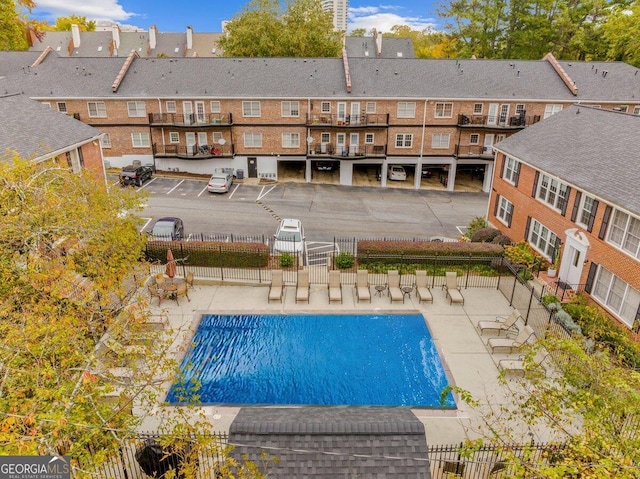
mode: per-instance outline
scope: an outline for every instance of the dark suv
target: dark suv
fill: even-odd
[[[122,168],[119,179],[122,186],[125,186],[133,184],[137,186],[142,186],[143,182],[152,178],[153,170],[150,166],[139,166],[129,165]]]

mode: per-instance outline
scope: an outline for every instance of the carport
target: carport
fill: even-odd
[[[277,177],[279,181],[290,181],[303,182],[307,181],[307,175],[306,173],[308,161],[299,157],[290,159],[278,158],[277,167],[278,170]]]

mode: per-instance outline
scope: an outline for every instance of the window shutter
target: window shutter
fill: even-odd
[[[592,208],[590,216],[588,221],[587,230],[588,232],[592,232],[595,218],[599,204],[598,200],[594,200],[592,204]]]
[[[493,213],[494,217],[497,217],[498,207],[499,207],[500,195],[496,195],[496,199],[495,201]]]
[[[531,219],[532,219],[529,215],[527,218],[525,230],[524,235],[524,239],[527,241],[529,241],[529,234]]]
[[[581,197],[582,193],[579,191],[577,191],[576,194],[572,212],[571,217],[571,221],[574,222],[576,221],[578,212],[578,209],[580,205]]]
[[[521,163],[519,162],[516,163],[516,168],[515,168],[513,181],[515,186],[518,187],[520,169],[521,167]]]
[[[585,291],[589,294],[591,294],[591,292],[595,278],[598,266],[597,264],[592,262],[590,266],[585,286]]]
[[[539,179],[540,172],[538,171],[536,171],[533,184],[531,196],[534,197],[536,196],[537,186]]]
[[[566,194],[561,207],[561,212],[562,216],[566,216],[566,213],[567,207],[569,200],[571,191],[571,187],[568,186],[566,190]]]
[[[612,207],[608,205],[607,204],[604,214],[600,229],[598,236],[599,239],[604,239],[605,235],[606,235],[608,223],[611,215]]]
[[[500,173],[500,178],[502,178],[504,177],[504,173],[506,161],[506,156],[503,155],[502,158]]]

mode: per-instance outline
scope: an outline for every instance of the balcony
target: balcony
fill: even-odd
[[[460,114],[458,117],[457,126],[465,128],[476,128],[480,127],[494,129],[512,129],[517,130],[538,122],[540,119],[540,115],[529,116],[522,114],[508,117],[506,116],[484,115],[470,115]]]
[[[149,122],[151,126],[171,126],[194,127],[225,126],[232,126],[232,114],[191,114],[165,113],[149,113]]]
[[[389,114],[373,114],[351,115],[336,115],[326,114],[314,115],[308,114],[306,120],[307,127],[315,128],[313,127],[325,128],[329,126],[336,127],[360,128],[364,127],[373,128],[387,127],[389,122]]]
[[[494,156],[494,150],[492,146],[480,145],[456,145],[454,149],[454,155],[458,158],[473,158],[492,159]]]
[[[153,143],[153,153],[155,158],[177,158],[194,160],[207,159],[222,157],[234,157],[234,151],[233,145],[192,145],[176,144],[164,145]]]
[[[386,145],[373,145],[369,144],[365,145],[338,145],[331,143],[327,143],[325,144],[312,146],[308,152],[308,156],[312,157],[331,158],[356,158],[360,159],[368,157],[382,158],[386,156]]]

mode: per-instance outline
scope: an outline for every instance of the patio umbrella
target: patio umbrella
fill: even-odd
[[[166,270],[165,272],[167,276],[171,278],[175,277],[177,271],[176,268],[176,263],[172,252],[171,249],[168,249],[167,254],[167,259]]]

